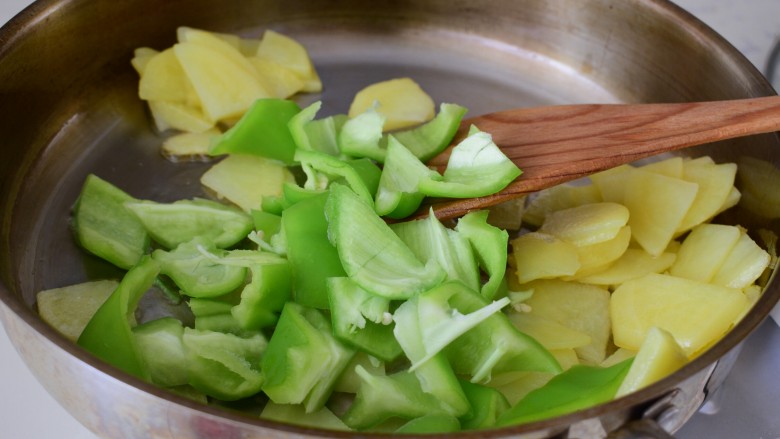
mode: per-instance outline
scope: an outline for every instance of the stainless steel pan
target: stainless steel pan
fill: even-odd
[[[376,1],[167,0],[41,0],[0,29],[0,186],[0,275],[0,314],[10,337],[35,375],[60,403],[89,428],[104,437],[222,438],[344,436],[338,433],[275,424],[223,408],[203,406],[141,382],[97,360],[59,335],[35,315],[36,291],[118,273],[76,249],[68,229],[69,210],[87,173],[95,172],[136,196],[165,201],[202,194],[198,179],[205,164],[171,164],[158,155],[162,136],[153,130],[143,104],[136,97],[137,76],[128,64],[134,47],[165,48],[174,42],[176,26],[183,25],[256,36],[269,27],[297,37],[309,48],[326,87],[322,95],[301,96],[301,104],[322,98],[325,113],[346,112],[350,97],[368,82],[411,75],[437,100],[467,105],[472,115],[517,106],[585,102],[665,102],[738,98],[775,94],[765,79],[733,48],[698,20],[663,0],[430,0]],[[546,421],[490,432],[464,433],[463,437],[635,437],[648,427],[655,437],[678,430],[728,370],[743,340],[760,324],[780,297],[780,288],[771,282],[759,302],[739,325],[713,348],[675,374],[639,392],[598,407]],[[780,141],[776,135],[765,135],[695,148],[686,154],[712,154],[718,161],[734,160],[745,154],[780,164]],[[778,231],[776,221],[760,221],[740,206],[725,220]]]

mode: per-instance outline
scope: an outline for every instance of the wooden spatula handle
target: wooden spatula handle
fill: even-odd
[[[458,217],[470,210],[483,208],[538,190],[657,154],[731,138],[780,130],[780,96],[749,99],[706,102],[663,104],[594,104],[542,107],[509,110],[475,117],[464,121],[457,138],[462,138],[471,123],[490,134],[503,152],[519,166],[523,173],[519,178],[498,194],[489,197],[459,200],[437,204],[433,207],[440,218]],[[446,164],[449,154],[449,149],[428,162],[442,169]]]

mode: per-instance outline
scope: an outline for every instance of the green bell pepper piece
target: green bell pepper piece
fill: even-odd
[[[262,368],[265,379],[263,390],[274,403],[281,404],[303,404],[307,412],[311,413],[323,407],[337,380],[354,355],[356,351],[345,346],[333,337],[330,322],[319,310],[303,306],[294,302],[289,302],[285,305],[262,360]]]
[[[343,179],[350,188],[356,193],[366,202],[373,203],[373,192],[370,191],[366,183],[356,169],[350,163],[320,152],[302,150],[298,150],[295,155],[295,160],[299,162],[307,174],[308,179],[305,187],[309,189],[325,189],[334,179]],[[309,184],[312,180],[317,181],[314,185]]]
[[[322,102],[317,101],[302,110],[289,121],[288,127],[293,138],[298,148],[308,150],[319,151],[334,156],[340,156],[338,144],[338,133],[347,119],[347,115],[337,115],[315,120],[314,118],[321,108]]]
[[[267,340],[259,333],[247,338],[220,332],[185,328],[182,339],[187,355],[189,371],[189,385],[208,395],[227,402],[251,396],[259,392],[263,383],[263,376],[260,370],[260,360],[268,344]]]
[[[385,161],[386,150],[381,145],[383,137],[383,126],[385,121],[385,117],[373,108],[369,108],[368,110],[346,121],[342,127],[338,135],[338,143],[341,153],[353,157],[362,157],[369,158],[381,163]]]
[[[141,355],[149,371],[152,382],[163,387],[169,387],[185,385],[189,383],[189,373],[187,365],[187,358],[182,339],[184,328],[180,320],[172,317],[164,317],[136,326],[133,330],[135,341]]]
[[[355,171],[364,183],[369,194],[375,194],[378,188],[381,175],[383,171],[376,163],[369,159],[365,158],[359,158],[357,159],[351,159],[345,160]]]
[[[270,243],[273,236],[280,232],[281,228],[281,216],[261,210],[253,210],[251,213],[254,228],[257,232],[261,233],[261,237],[266,243]]]
[[[329,307],[326,280],[330,277],[340,277],[346,275],[339,258],[338,252],[328,238],[328,223],[325,216],[325,207],[328,195],[324,194],[304,200],[285,210],[282,214],[282,222],[287,244],[287,255],[292,275],[292,287],[294,300],[303,305],[325,310]]]
[[[275,264],[254,265],[250,267],[252,279],[242,290],[239,304],[232,308],[231,313],[244,330],[258,330],[275,324],[278,319],[278,314],[282,309],[291,296],[291,271],[289,262],[285,261]]]
[[[204,199],[195,199],[191,200],[182,200],[171,203],[158,203],[150,201],[126,202],[125,206],[136,215],[154,240],[170,250],[197,237],[208,239],[220,248],[226,248],[232,246],[245,238],[252,229],[253,224],[251,216],[237,208],[213,201]]]
[[[155,250],[151,255],[159,264],[161,273],[171,278],[186,296],[204,298],[222,296],[240,287],[246,279],[247,271],[244,267],[223,264],[209,256],[223,257],[228,252],[216,248],[212,243],[205,239],[197,237],[191,241],[181,244],[171,251]]]
[[[488,210],[470,212],[459,219],[455,229],[459,234],[467,239],[474,251],[481,267],[488,275],[488,281],[481,286],[481,295],[489,300],[494,298],[501,287],[505,275],[507,263],[508,232],[487,223],[489,212]]]
[[[375,208],[378,215],[398,219],[404,218],[418,209],[425,196],[419,192],[419,182],[424,179],[431,179],[442,178],[439,174],[426,166],[409,150],[393,136],[389,135],[387,145],[387,154],[375,198]]]
[[[300,201],[327,192],[324,190],[316,190],[304,188],[292,183],[285,183],[283,186],[282,191],[284,199],[284,205],[286,209]]]
[[[419,261],[408,247],[375,212],[372,206],[366,203],[350,189],[342,185],[332,185],[325,209],[328,220],[328,236],[338,250],[338,254],[345,271],[350,278],[367,291],[391,299],[407,299],[438,284],[444,280],[446,273],[434,260],[424,264]]]
[[[596,366],[575,365],[564,372],[554,377],[545,385],[528,393],[524,398],[499,417],[497,425],[502,426],[526,423],[561,415],[590,407],[613,399],[632,363],[633,359],[628,359],[607,368]]]
[[[126,270],[137,264],[149,247],[150,239],[144,227],[135,215],[125,208],[124,203],[137,200],[113,185],[90,173],[86,179],[74,208],[73,227],[78,242],[87,251],[121,268]]]
[[[452,141],[459,127],[461,120],[468,110],[460,105],[449,103],[442,103],[436,116],[430,121],[418,127],[411,129],[397,132],[393,134],[399,142],[406,146],[420,161],[426,162],[445,149]]]
[[[141,298],[154,283],[159,271],[159,265],[149,256],[143,256],[137,265],[130,269],[125,275],[116,289],[103,304],[88,323],[78,339],[78,344],[102,360],[131,374],[148,381],[150,377],[149,371],[140,353],[131,329],[130,321]]]
[[[349,431],[350,429],[329,409],[325,407],[311,413],[307,413],[304,407],[299,404],[276,404],[270,401],[265,406],[259,416],[263,419],[288,424],[340,431]]]
[[[341,418],[343,422],[351,428],[357,430],[366,430],[392,418],[411,419],[417,418],[431,414],[446,414],[439,403],[433,395],[425,392],[415,374],[403,371],[390,375],[373,375],[360,366],[356,366],[356,372],[361,379],[360,387],[351,405]]]
[[[347,277],[332,277],[327,280],[327,288],[334,334],[339,339],[346,343],[354,346],[384,361],[391,361],[399,357],[402,352],[401,348],[393,335],[393,326],[389,320],[393,317],[389,312],[390,301],[383,297],[371,294],[363,289]]]
[[[235,304],[230,300],[226,300],[226,298],[190,298],[187,302],[191,312],[196,317],[202,317],[212,315],[229,313]]]
[[[456,280],[477,291],[481,289],[479,271],[474,253],[468,240],[458,232],[447,228],[435,217],[431,210],[429,215],[425,220],[408,221],[391,225],[392,229],[409,247],[420,261],[425,262],[434,261],[447,272],[447,280]]]
[[[494,426],[501,414],[508,410],[510,405],[504,395],[496,389],[467,381],[461,380],[461,386],[468,400],[472,409],[469,413],[459,418],[463,430],[472,430],[489,428]]]
[[[419,183],[420,192],[428,196],[454,198],[467,198],[491,195],[504,188],[521,174],[520,170],[493,142],[489,134],[482,132],[475,132],[455,146],[452,151],[442,180],[426,179]]]
[[[291,100],[279,99],[260,99],[255,101],[237,123],[222,135],[210,149],[209,154],[216,155],[240,153],[257,155],[281,161],[286,164],[293,164],[293,158],[296,148],[296,144],[288,128],[289,121],[301,111],[297,104]]]
[[[489,381],[493,373],[517,371],[531,371],[559,373],[561,368],[556,359],[538,342],[515,328],[504,313],[496,312],[448,344],[444,351],[456,373],[461,376],[470,377],[471,382],[484,382]],[[448,298],[450,306],[462,314],[468,314],[485,307],[489,302],[477,292],[464,287]]]
[[[395,431],[396,434],[439,434],[454,433],[461,430],[459,419],[451,415],[443,414],[431,414],[410,420]]]

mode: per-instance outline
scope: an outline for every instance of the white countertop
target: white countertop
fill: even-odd
[[[80,439],[95,439],[95,435],[88,431],[76,421],[45,391],[28,370],[9,341],[4,329],[0,324],[0,388],[4,397],[0,399],[0,438],[48,439],[53,438]],[[703,20],[730,41],[758,67],[763,71],[771,47],[780,36],[780,1],[776,0],[677,0],[679,4]],[[0,0],[0,24],[4,23],[32,2],[28,0]],[[780,437],[778,430],[773,437]]]

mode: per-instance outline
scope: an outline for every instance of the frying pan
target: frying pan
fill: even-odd
[[[520,106],[589,102],[676,102],[741,98],[775,94],[771,87],[743,56],[705,25],[675,5],[661,0],[376,0],[372,1],[170,0],[39,0],[0,30],[0,132],[3,138],[0,167],[0,315],[13,344],[44,387],[77,419],[101,437],[222,438],[285,437],[346,437],[350,434],[273,423],[223,407],[201,405],[138,380],[90,356],[40,320],[35,311],[35,292],[95,278],[118,277],[121,273],[78,250],[69,230],[69,212],[87,173],[95,173],[137,197],[165,201],[204,195],[198,178],[208,165],[200,163],[173,164],[160,157],[159,146],[167,133],[155,132],[144,104],[137,97],[137,77],[129,62],[134,48],[144,46],[161,49],[174,44],[176,27],[184,25],[254,37],[269,28],[291,35],[308,47],[325,85],[323,94],[298,96],[300,105],[322,99],[323,115],[346,112],[353,93],[371,82],[402,76],[412,76],[438,102],[455,102],[468,107],[471,115]],[[680,428],[724,378],[737,355],[742,341],[763,321],[780,297],[780,290],[771,276],[761,299],[739,324],[712,348],[674,374],[638,392],[597,407],[535,423],[498,430],[462,433],[462,437],[651,437],[661,437]],[[780,140],[775,133],[702,146],[684,152],[693,156],[708,154],[720,162],[750,156],[777,165],[780,161]],[[777,222],[739,205],[723,216],[723,222],[779,232]],[[780,182],[771,181],[766,191],[777,191]]]

